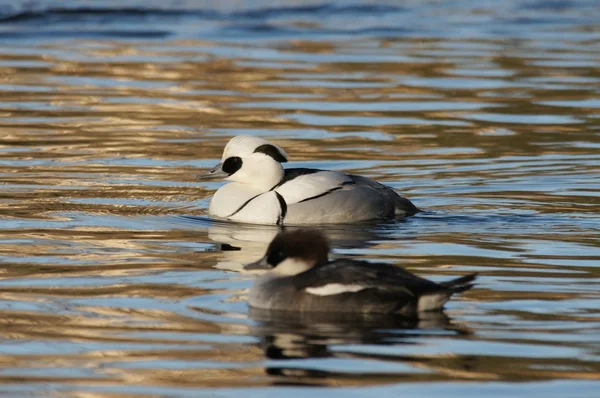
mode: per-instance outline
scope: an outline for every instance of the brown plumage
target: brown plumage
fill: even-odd
[[[320,312],[354,312],[393,313],[405,315],[412,315],[422,311],[441,310],[446,301],[454,294],[469,290],[472,286],[477,274],[471,274],[441,283],[437,283],[418,276],[398,266],[382,263],[373,263],[348,259],[328,260],[329,245],[324,235],[316,229],[301,229],[281,232],[273,239],[264,257],[258,261],[248,265],[247,269],[268,269],[272,270],[259,278],[251,290],[249,301],[250,306],[263,309]]]

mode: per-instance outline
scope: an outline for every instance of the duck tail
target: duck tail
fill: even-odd
[[[396,190],[397,196],[395,202],[395,214],[398,216],[411,216],[423,211],[416,206],[408,199],[401,196]]]
[[[451,294],[463,292],[470,289],[474,286],[474,281],[477,277],[478,273],[472,273],[452,280],[440,283],[441,286],[449,290]]]
[[[433,292],[430,292],[419,297],[417,304],[417,312],[441,310],[446,302],[448,301],[453,294],[463,292],[473,287],[473,281],[477,278],[477,273],[474,273],[438,284],[440,288]]]

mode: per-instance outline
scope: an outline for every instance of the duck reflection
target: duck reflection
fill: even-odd
[[[213,221],[208,226],[208,238],[216,243],[216,250],[224,253],[215,266],[215,268],[234,271],[242,271],[243,266],[253,259],[259,258],[263,256],[269,244],[281,230],[291,231],[302,227],[287,226],[283,227],[278,226],[235,223],[223,221]],[[397,239],[386,233],[386,225],[367,223],[362,224],[321,226],[319,228],[327,237],[335,248],[351,248],[358,249],[371,247],[383,240]]]
[[[341,373],[298,366],[296,359],[327,358],[369,360],[409,361],[413,362],[418,359],[407,356],[387,355],[379,353],[348,352],[332,349],[333,346],[348,345],[374,345],[391,346],[420,344],[413,337],[426,335],[433,332],[437,334],[446,332],[451,335],[470,334],[468,330],[455,325],[445,313],[440,311],[423,314],[419,317],[403,317],[380,314],[330,313],[318,313],[275,311],[268,311],[255,308],[249,308],[249,317],[253,322],[250,333],[258,337],[266,359],[265,373],[270,376],[278,376],[274,384],[311,384],[320,385],[319,379],[344,377]],[[350,373],[345,377],[356,377]]]

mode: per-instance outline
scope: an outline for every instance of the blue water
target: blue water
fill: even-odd
[[[263,396],[267,394],[343,396],[496,397],[597,397],[600,377],[600,223],[599,219],[600,77],[600,9],[596,1],[423,1],[391,2],[347,1],[327,2],[45,1],[0,3],[0,384],[3,396]],[[254,276],[239,271],[243,264],[259,258],[278,228],[217,223],[206,216],[210,197],[223,182],[197,182],[194,176],[217,163],[226,142],[238,133],[262,136],[280,144],[292,158],[291,166],[343,170],[366,175],[400,190],[426,212],[405,220],[326,228],[335,255],[398,264],[436,281],[471,272],[479,272],[478,286],[450,302],[444,315],[410,322],[378,319],[369,322],[332,318],[273,319],[248,312],[245,298]]]

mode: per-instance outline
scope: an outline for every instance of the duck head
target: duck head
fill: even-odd
[[[328,262],[329,244],[327,239],[324,234],[315,229],[299,229],[292,231],[284,231],[279,233],[272,241],[269,246],[265,255],[259,260],[244,267],[247,270],[270,270],[282,275],[295,275],[327,263]]]
[[[233,138],[227,143],[222,156],[221,162],[211,169],[197,176],[198,179],[217,178],[223,178],[230,181],[258,186],[270,189],[282,179],[284,174],[283,168],[281,164],[287,162],[289,158],[285,151],[280,147],[260,137],[240,135]]]

